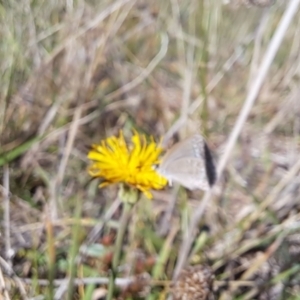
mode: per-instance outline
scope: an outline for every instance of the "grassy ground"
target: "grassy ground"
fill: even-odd
[[[220,0],[202,1],[136,1],[132,0],[76,1],[12,1],[0,2],[0,75],[0,133],[1,196],[0,275],[0,299],[101,299],[101,293],[105,294],[122,207],[119,202],[117,184],[98,190],[99,181],[91,179],[86,170],[89,163],[86,157],[90,145],[123,130],[127,139],[133,130],[152,136],[158,141],[162,135],[171,143],[196,132],[203,133],[218,162],[226,150],[226,144],[234,128],[246,98],[253,89],[266,51],[289,1],[279,1],[271,7],[248,6],[238,2],[225,5]],[[209,265],[215,278],[209,299],[243,299],[300,299],[300,190],[299,141],[300,127],[299,78],[300,14],[298,10],[288,28],[262,87],[246,121],[238,126],[241,132],[230,153],[230,158],[199,223],[188,265]],[[176,264],[181,252],[191,216],[203,197],[203,192],[190,192],[175,187],[155,192],[153,201],[142,198],[133,210],[125,236],[117,280],[116,299],[167,299]],[[175,198],[176,204],[167,225],[162,222]]]

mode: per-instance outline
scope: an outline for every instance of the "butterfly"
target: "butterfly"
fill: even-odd
[[[178,143],[171,147],[164,156],[157,170],[157,172],[168,180],[170,184],[174,181],[191,190],[200,189],[205,191],[210,189],[216,181],[216,171],[215,166],[210,149],[208,147],[203,137],[199,134],[196,134]]]

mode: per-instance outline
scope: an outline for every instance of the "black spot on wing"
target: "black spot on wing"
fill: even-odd
[[[216,171],[212,156],[210,151],[205,142],[204,144],[204,154],[205,166],[206,174],[208,181],[209,185],[212,186],[216,181]]]

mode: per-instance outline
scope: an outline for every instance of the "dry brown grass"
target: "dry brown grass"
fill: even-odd
[[[86,171],[88,163],[86,156],[89,145],[122,130],[128,137],[133,129],[159,138],[164,135],[166,144],[198,131],[205,135],[217,159],[221,157],[245,100],[256,78],[264,55],[288,2],[278,0],[274,6],[267,8],[227,5],[218,0],[206,1],[136,1],[130,0],[108,1],[4,1],[0,3],[0,70],[1,78],[0,101],[0,159],[2,183],[0,193],[2,219],[0,241],[0,299],[90,299],[106,287],[114,240],[120,215],[116,185],[99,190],[96,181],[91,181]],[[230,155],[225,171],[197,229],[189,264],[209,264],[215,276],[214,293],[216,299],[299,299],[300,289],[300,207],[299,144],[300,125],[299,82],[300,14],[298,10],[287,31],[262,87]],[[168,189],[155,193],[154,201],[141,200],[135,208],[129,227],[117,284],[120,288],[118,299],[166,299],[191,214],[199,204],[202,193]],[[174,196],[176,204],[164,236],[160,236],[162,220]]]

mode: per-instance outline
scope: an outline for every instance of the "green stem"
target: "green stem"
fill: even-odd
[[[107,300],[112,300],[115,287],[115,280],[117,273],[117,269],[119,264],[123,242],[124,237],[127,226],[129,220],[131,209],[133,205],[131,203],[125,202],[123,208],[123,210],[120,222],[116,240],[115,245],[111,272],[109,282]]]

